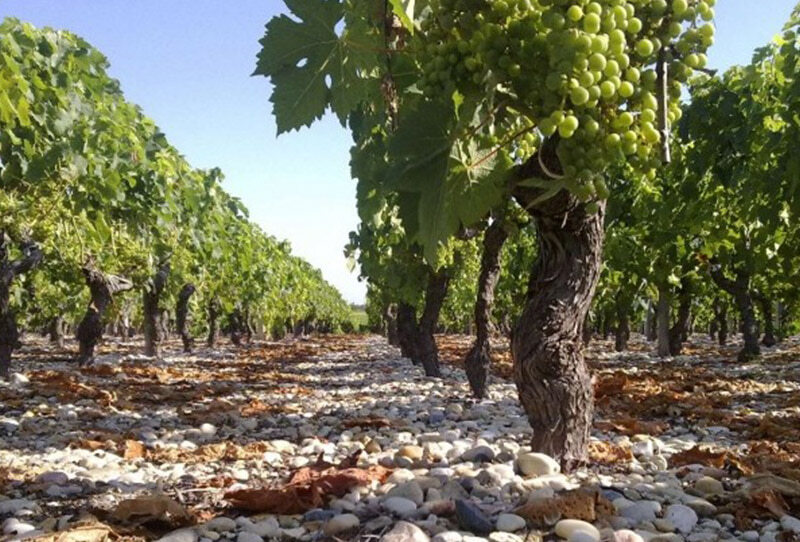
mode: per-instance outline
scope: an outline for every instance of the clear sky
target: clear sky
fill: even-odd
[[[349,134],[331,117],[306,130],[275,138],[276,128],[270,113],[268,81],[262,77],[251,77],[265,21],[285,9],[282,0],[0,0],[0,18],[12,16],[41,25],[74,31],[103,52],[111,61],[111,74],[121,81],[127,99],[142,106],[147,115],[156,121],[171,141],[195,167],[220,167],[226,175],[226,190],[242,199],[251,211],[251,218],[272,235],[290,240],[296,253],[322,269],[325,275],[350,301],[363,302],[365,288],[347,268],[342,249],[358,220],[355,209],[355,183],[349,176]],[[717,39],[710,55],[710,67],[722,68],[749,61],[753,49],[770,41],[787,19],[796,0],[717,0]]]

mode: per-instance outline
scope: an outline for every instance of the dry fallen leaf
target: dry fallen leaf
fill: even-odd
[[[150,496],[124,500],[118,504],[112,515],[117,521],[144,523],[156,520],[170,521],[177,524],[184,524],[191,520],[191,516],[185,508],[167,496],[163,495]]]
[[[128,460],[132,460],[142,458],[146,456],[146,450],[144,444],[139,441],[133,440],[126,440],[124,443],[124,450],[123,455],[124,459]]]
[[[514,513],[525,519],[530,523],[541,526],[550,526],[562,518],[578,519],[591,522],[614,514],[615,510],[612,503],[598,491],[592,490],[577,489],[559,494],[553,498],[534,500],[516,509]]]
[[[707,448],[701,448],[699,445],[692,448],[675,454],[670,457],[669,462],[670,467],[678,467],[693,464],[698,464],[718,468],[724,468],[728,454],[726,451],[714,452]]]
[[[238,490],[227,493],[224,497],[235,507],[254,512],[290,515],[302,513],[324,505],[329,497],[341,497],[355,487],[366,485],[373,481],[383,483],[392,471],[380,466],[371,466],[367,468],[354,467],[360,452],[336,466],[320,461],[310,467],[305,467],[295,471],[285,485],[271,488]]]
[[[78,526],[65,531],[50,533],[30,539],[28,540],[39,542],[104,542],[112,538],[117,538],[116,533],[108,526],[101,523],[93,523],[91,524]]]
[[[608,464],[627,463],[634,459],[631,447],[618,445],[607,441],[594,441],[589,444],[589,458],[593,462]]]

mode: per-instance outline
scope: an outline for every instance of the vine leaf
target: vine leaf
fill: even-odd
[[[456,233],[461,226],[470,226],[481,219],[502,200],[504,193],[502,172],[494,155],[490,150],[482,149],[473,141],[466,143],[454,138],[452,134],[456,131],[455,112],[452,101],[435,102],[431,101],[422,103],[400,120],[400,127],[390,144],[389,155],[396,159],[389,169],[389,179],[397,191],[417,194],[418,198],[403,198],[399,204],[414,205],[415,209],[404,209],[400,216],[415,216],[414,228],[417,240],[423,247],[426,260],[432,264],[436,263],[438,247]]]
[[[266,25],[266,34],[260,41],[262,49],[257,56],[257,65],[253,75],[260,75],[271,78],[274,87],[271,100],[279,134],[310,125],[322,117],[329,105],[343,124],[356,105],[368,95],[371,82],[366,75],[371,67],[376,66],[380,44],[377,40],[377,31],[364,21],[348,22],[346,30],[340,34],[336,29],[345,16],[343,5],[339,0],[285,0],[286,4],[294,18],[285,14],[274,18]]]
[[[414,22],[415,0],[390,0],[393,11],[398,17],[405,28],[409,30],[412,34],[414,31]]]

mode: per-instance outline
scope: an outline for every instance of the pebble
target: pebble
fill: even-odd
[[[487,534],[493,531],[494,527],[492,523],[481,509],[471,501],[460,499],[455,502],[456,507],[455,510],[457,523],[462,529],[479,534]]]
[[[656,515],[660,510],[660,504],[653,501],[639,501],[626,506],[620,510],[619,514],[623,517],[627,518],[637,524],[645,522],[652,522],[656,519]]]
[[[489,535],[488,540],[491,542],[523,542],[522,537],[508,532],[494,532]]]
[[[356,515],[347,513],[349,514],[342,514],[335,516],[325,523],[323,530],[324,534],[331,536],[339,534],[354,529],[360,525],[360,520]]]
[[[198,542],[198,534],[192,529],[186,528],[173,531],[162,537],[155,542]]]
[[[465,461],[482,463],[491,462],[495,456],[495,452],[491,447],[484,445],[480,445],[468,450],[461,455],[461,458]]]
[[[580,542],[570,538],[574,534],[580,532],[588,534],[594,542],[599,542],[601,537],[597,528],[593,525],[585,521],[572,519],[563,519],[556,523],[554,531],[559,537],[570,540],[572,542]]]
[[[690,533],[698,523],[698,516],[694,509],[682,504],[674,504],[667,507],[666,510],[664,519],[665,519],[672,523],[677,530],[684,534]]]
[[[383,507],[388,511],[400,517],[405,517],[414,513],[417,508],[417,504],[412,500],[402,497],[388,497],[383,502]]]
[[[698,498],[688,500],[685,504],[694,510],[698,515],[703,516],[709,516],[715,513],[717,509],[717,507],[711,503],[704,499]]]
[[[424,449],[420,446],[412,445],[407,445],[401,447],[396,455],[412,460],[418,460],[422,459],[424,453]]]
[[[12,514],[15,515],[24,510],[35,510],[39,508],[36,503],[27,499],[10,499],[8,500],[0,501],[0,515]]]
[[[552,458],[546,454],[536,453],[523,453],[517,456],[517,464],[523,475],[530,477],[551,475],[560,473],[560,465]]]
[[[724,488],[721,482],[708,476],[704,476],[695,482],[693,487],[695,491],[704,496],[711,496],[722,495],[724,492]]]
[[[615,531],[613,537],[612,542],[645,542],[642,536],[635,532],[630,530],[623,530],[625,529]]]
[[[208,436],[214,436],[217,432],[217,428],[213,424],[209,423],[203,423],[200,427],[200,431],[203,435]]]
[[[212,519],[204,524],[204,526],[207,530],[219,532],[227,532],[236,530],[237,525],[235,520],[224,516],[220,516]]]
[[[396,486],[390,490],[387,494],[388,497],[402,497],[411,501],[417,506],[422,505],[425,499],[424,493],[418,482],[414,481],[409,481]]]
[[[526,520],[518,515],[505,513],[507,514],[500,514],[497,519],[496,524],[497,531],[510,532],[515,532],[524,529],[526,526]]]
[[[391,531],[387,533],[381,538],[381,542],[429,542],[430,538],[424,531],[414,524],[403,521],[396,524]]]
[[[784,531],[788,531],[792,532],[796,534],[800,534],[800,519],[789,515],[785,515],[780,518],[780,524]]]
[[[238,534],[237,538],[237,542],[263,542],[264,540],[262,537],[254,533],[247,531],[243,531]]]
[[[440,533],[439,533],[432,538],[431,542],[463,542],[463,536],[460,532],[452,531],[445,531]]]

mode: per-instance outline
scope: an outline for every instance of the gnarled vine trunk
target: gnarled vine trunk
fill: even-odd
[[[143,295],[143,321],[145,344],[145,356],[155,357],[160,355],[160,344],[163,339],[163,331],[162,314],[163,310],[159,305],[163,291],[166,285],[170,270],[170,264],[165,262],[160,265],[158,270],[153,277]]]
[[[64,321],[63,316],[60,315],[53,318],[51,321],[48,329],[49,339],[59,349],[64,349]]]
[[[114,294],[129,290],[133,287],[133,283],[125,278],[113,275],[107,275],[95,268],[94,262],[90,260],[84,265],[82,269],[87,285],[90,289],[91,299],[84,317],[78,326],[76,337],[79,343],[79,353],[76,361],[81,365],[85,365],[93,361],[95,347],[102,338],[103,332],[103,317],[106,310],[113,300]]]
[[[416,347],[415,338],[418,333],[416,311],[413,306],[404,302],[398,303],[397,315],[398,341],[402,356],[409,359],[415,364],[419,364],[419,357],[416,353]]]
[[[451,276],[451,270],[446,267],[436,272],[432,272],[429,276],[425,297],[425,304],[419,322],[415,349],[427,377],[442,377],[439,365],[438,349],[434,336],[435,330],[443,304],[445,300]]]
[[[657,329],[656,314],[654,309],[652,300],[648,299],[647,309],[644,327],[644,331],[647,341],[652,342],[657,340]]]
[[[219,330],[218,329],[218,319],[220,314],[221,308],[219,303],[216,299],[212,299],[207,306],[208,332],[206,343],[209,348],[213,348],[216,344],[218,337]]]
[[[195,293],[196,289],[195,284],[187,283],[182,288],[179,293],[176,305],[176,321],[177,331],[181,338],[183,345],[183,352],[190,353],[193,348],[194,341],[188,329],[187,322],[189,307],[189,303],[191,296]]]
[[[617,326],[615,332],[615,350],[618,352],[625,352],[628,348],[628,343],[630,336],[630,328],[629,309],[626,303],[622,302],[617,304]]]
[[[719,264],[713,262],[710,266],[710,273],[712,278],[717,285],[733,297],[739,311],[741,319],[741,331],[743,335],[744,346],[738,355],[739,362],[747,362],[760,357],[758,322],[755,315],[752,293],[750,287],[750,275],[743,270],[735,270],[735,280],[728,279]]]
[[[778,342],[776,337],[772,306],[772,301],[759,291],[753,291],[753,297],[758,303],[762,313],[764,321],[764,333],[761,344],[767,347],[775,346]]]
[[[392,346],[396,347],[400,346],[400,342],[397,317],[397,305],[393,304],[389,304],[384,313],[385,330],[388,343]]]
[[[712,307],[714,318],[712,327],[712,340],[717,339],[720,346],[724,346],[727,344],[728,326],[727,312],[728,308],[727,303],[722,300],[717,296],[714,300]],[[716,333],[716,338],[713,334]]]
[[[13,351],[21,346],[19,342],[19,333],[16,322],[16,316],[10,305],[10,291],[11,285],[15,278],[30,271],[40,263],[43,256],[38,246],[34,243],[28,241],[21,243],[20,248],[22,255],[18,260],[9,261],[7,242],[5,232],[0,232],[0,379],[7,379],[9,375],[11,359]]]
[[[677,317],[675,322],[669,331],[669,352],[671,356],[676,356],[682,353],[684,343],[687,339],[689,332],[691,320],[692,286],[691,279],[684,277],[681,280],[681,285],[678,295],[678,299],[679,305]]]
[[[604,237],[605,202],[601,202],[597,213],[588,213],[584,204],[568,193],[563,191],[541,203],[535,201],[536,193],[522,191],[514,195],[533,217],[538,232],[539,252],[533,267],[526,303],[513,335],[514,376],[520,399],[533,430],[532,447],[534,451],[548,454],[560,462],[564,471],[572,470],[585,460],[594,410],[592,382],[583,354],[582,331],[599,277]]]
[[[659,296],[656,311],[657,343],[657,353],[659,357],[668,357],[670,354],[670,302],[669,291],[666,286],[659,286],[658,290]]]
[[[486,394],[486,387],[491,361],[490,329],[491,323],[491,315],[495,290],[501,271],[500,261],[501,251],[508,235],[502,220],[497,218],[486,230],[483,241],[483,249],[475,310],[476,341],[465,359],[465,369],[471,389],[477,398],[483,398]]]

